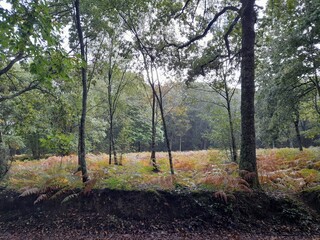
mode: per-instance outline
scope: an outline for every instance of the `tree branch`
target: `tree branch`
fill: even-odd
[[[34,81],[32,82],[25,88],[11,95],[5,96],[0,96],[0,102],[2,102],[6,100],[12,99],[28,91],[35,89],[39,84],[39,82]]]
[[[224,36],[225,44],[227,49],[228,55],[229,59],[231,54],[230,47],[228,37],[229,35],[232,31],[235,26],[238,22],[240,18],[240,15],[238,15],[233,21],[229,27],[229,28],[225,35]]]
[[[180,11],[174,18],[175,19],[179,18],[184,12],[184,11],[188,6],[191,1],[192,0],[187,0],[183,7]]]
[[[12,68],[15,63],[21,60],[24,56],[23,57],[23,52],[21,52],[12,60],[11,60],[9,64],[4,68],[0,70],[0,76],[6,73]]]
[[[191,39],[185,43],[180,45],[173,43],[169,43],[165,38],[166,44],[167,42],[168,46],[172,46],[177,48],[180,49],[187,47],[193,43],[194,42],[201,39],[207,35],[213,24],[217,21],[219,17],[229,10],[238,12],[239,10],[239,9],[233,6],[225,6],[220,12],[216,13],[216,14],[212,20],[209,23],[202,34],[196,36]]]

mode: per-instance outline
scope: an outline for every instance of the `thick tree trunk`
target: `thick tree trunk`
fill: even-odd
[[[82,175],[82,179],[85,183],[88,179],[88,175],[87,171],[85,155],[86,155],[85,146],[85,124],[86,120],[87,102],[87,66],[82,65],[81,69],[82,81],[82,110],[79,129],[79,133],[78,162],[80,169],[81,167]],[[83,37],[83,33],[81,25],[80,16],[79,0],[75,0],[76,20],[76,25],[80,46],[81,54],[81,58],[84,63],[86,63],[85,48],[84,40]]]
[[[241,0],[242,6],[242,14],[241,18],[242,28],[242,49],[241,72],[241,148],[239,168],[241,176],[248,181],[252,188],[258,188],[259,186],[256,158],[256,151],[254,114],[254,106],[255,86],[254,82],[255,74],[254,46],[255,40],[255,35],[254,26],[256,17],[254,9],[255,0]]]

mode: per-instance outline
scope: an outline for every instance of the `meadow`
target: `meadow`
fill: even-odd
[[[230,192],[235,191],[252,191],[246,181],[240,178],[238,174],[238,165],[227,160],[225,153],[217,150],[173,152],[175,175],[170,175],[166,152],[157,153],[157,162],[160,168],[160,173],[153,173],[148,152],[134,153],[129,153],[122,156],[122,165],[108,165],[108,155],[104,154],[95,155],[91,154],[87,155],[89,173],[91,179],[84,188],[88,190],[105,188],[127,190],[160,190],[193,191],[202,190]],[[282,148],[284,149],[263,149],[257,150],[259,177],[262,189],[269,191],[297,192],[307,188],[320,186],[320,148],[309,148],[301,152],[296,149]],[[53,156],[39,160],[14,160],[7,176],[1,185],[26,194],[51,191],[55,194],[72,189],[78,189],[84,186],[81,181],[81,172],[76,172],[77,166],[77,155],[63,156]]]

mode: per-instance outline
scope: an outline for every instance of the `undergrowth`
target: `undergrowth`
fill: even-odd
[[[157,162],[160,169],[159,173],[153,172],[149,159],[150,155],[146,152],[140,153],[131,153],[123,156],[122,166],[108,165],[108,155],[104,154],[94,155],[89,153],[87,157],[89,174],[91,179],[87,184],[83,185],[80,172],[76,172],[77,166],[77,156],[73,155],[62,157],[53,156],[46,159],[29,161],[17,160],[13,163],[7,178],[1,183],[12,189],[19,190],[22,195],[37,194],[36,203],[46,199],[55,198],[65,192],[70,191],[69,197],[76,197],[80,194],[87,193],[96,188],[103,188],[132,190],[136,189],[157,190],[208,190],[220,193],[215,196],[226,201],[224,192],[240,191],[251,192],[248,183],[239,177],[238,165],[227,161],[223,153],[217,150],[178,152],[173,153],[174,166],[176,174],[171,176],[169,170],[169,166],[166,153],[157,153]],[[277,149],[257,150],[257,156],[260,182],[263,188],[268,190],[299,191],[309,187],[317,186],[320,182],[320,151],[316,148],[305,149],[302,153],[295,149]],[[82,191],[71,192],[75,189],[82,189]]]

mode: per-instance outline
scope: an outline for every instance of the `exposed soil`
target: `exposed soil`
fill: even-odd
[[[89,195],[81,195],[61,205],[62,199],[71,194],[70,192],[54,200],[46,200],[36,204],[33,203],[38,196],[19,197],[18,193],[5,190],[0,191],[0,239],[300,239],[320,239],[319,212],[304,203],[298,197],[290,197],[279,194],[267,194],[263,192],[246,193],[240,192],[228,195],[227,203],[222,195],[215,195],[210,192],[195,192],[133,191],[105,190],[93,190]]]

